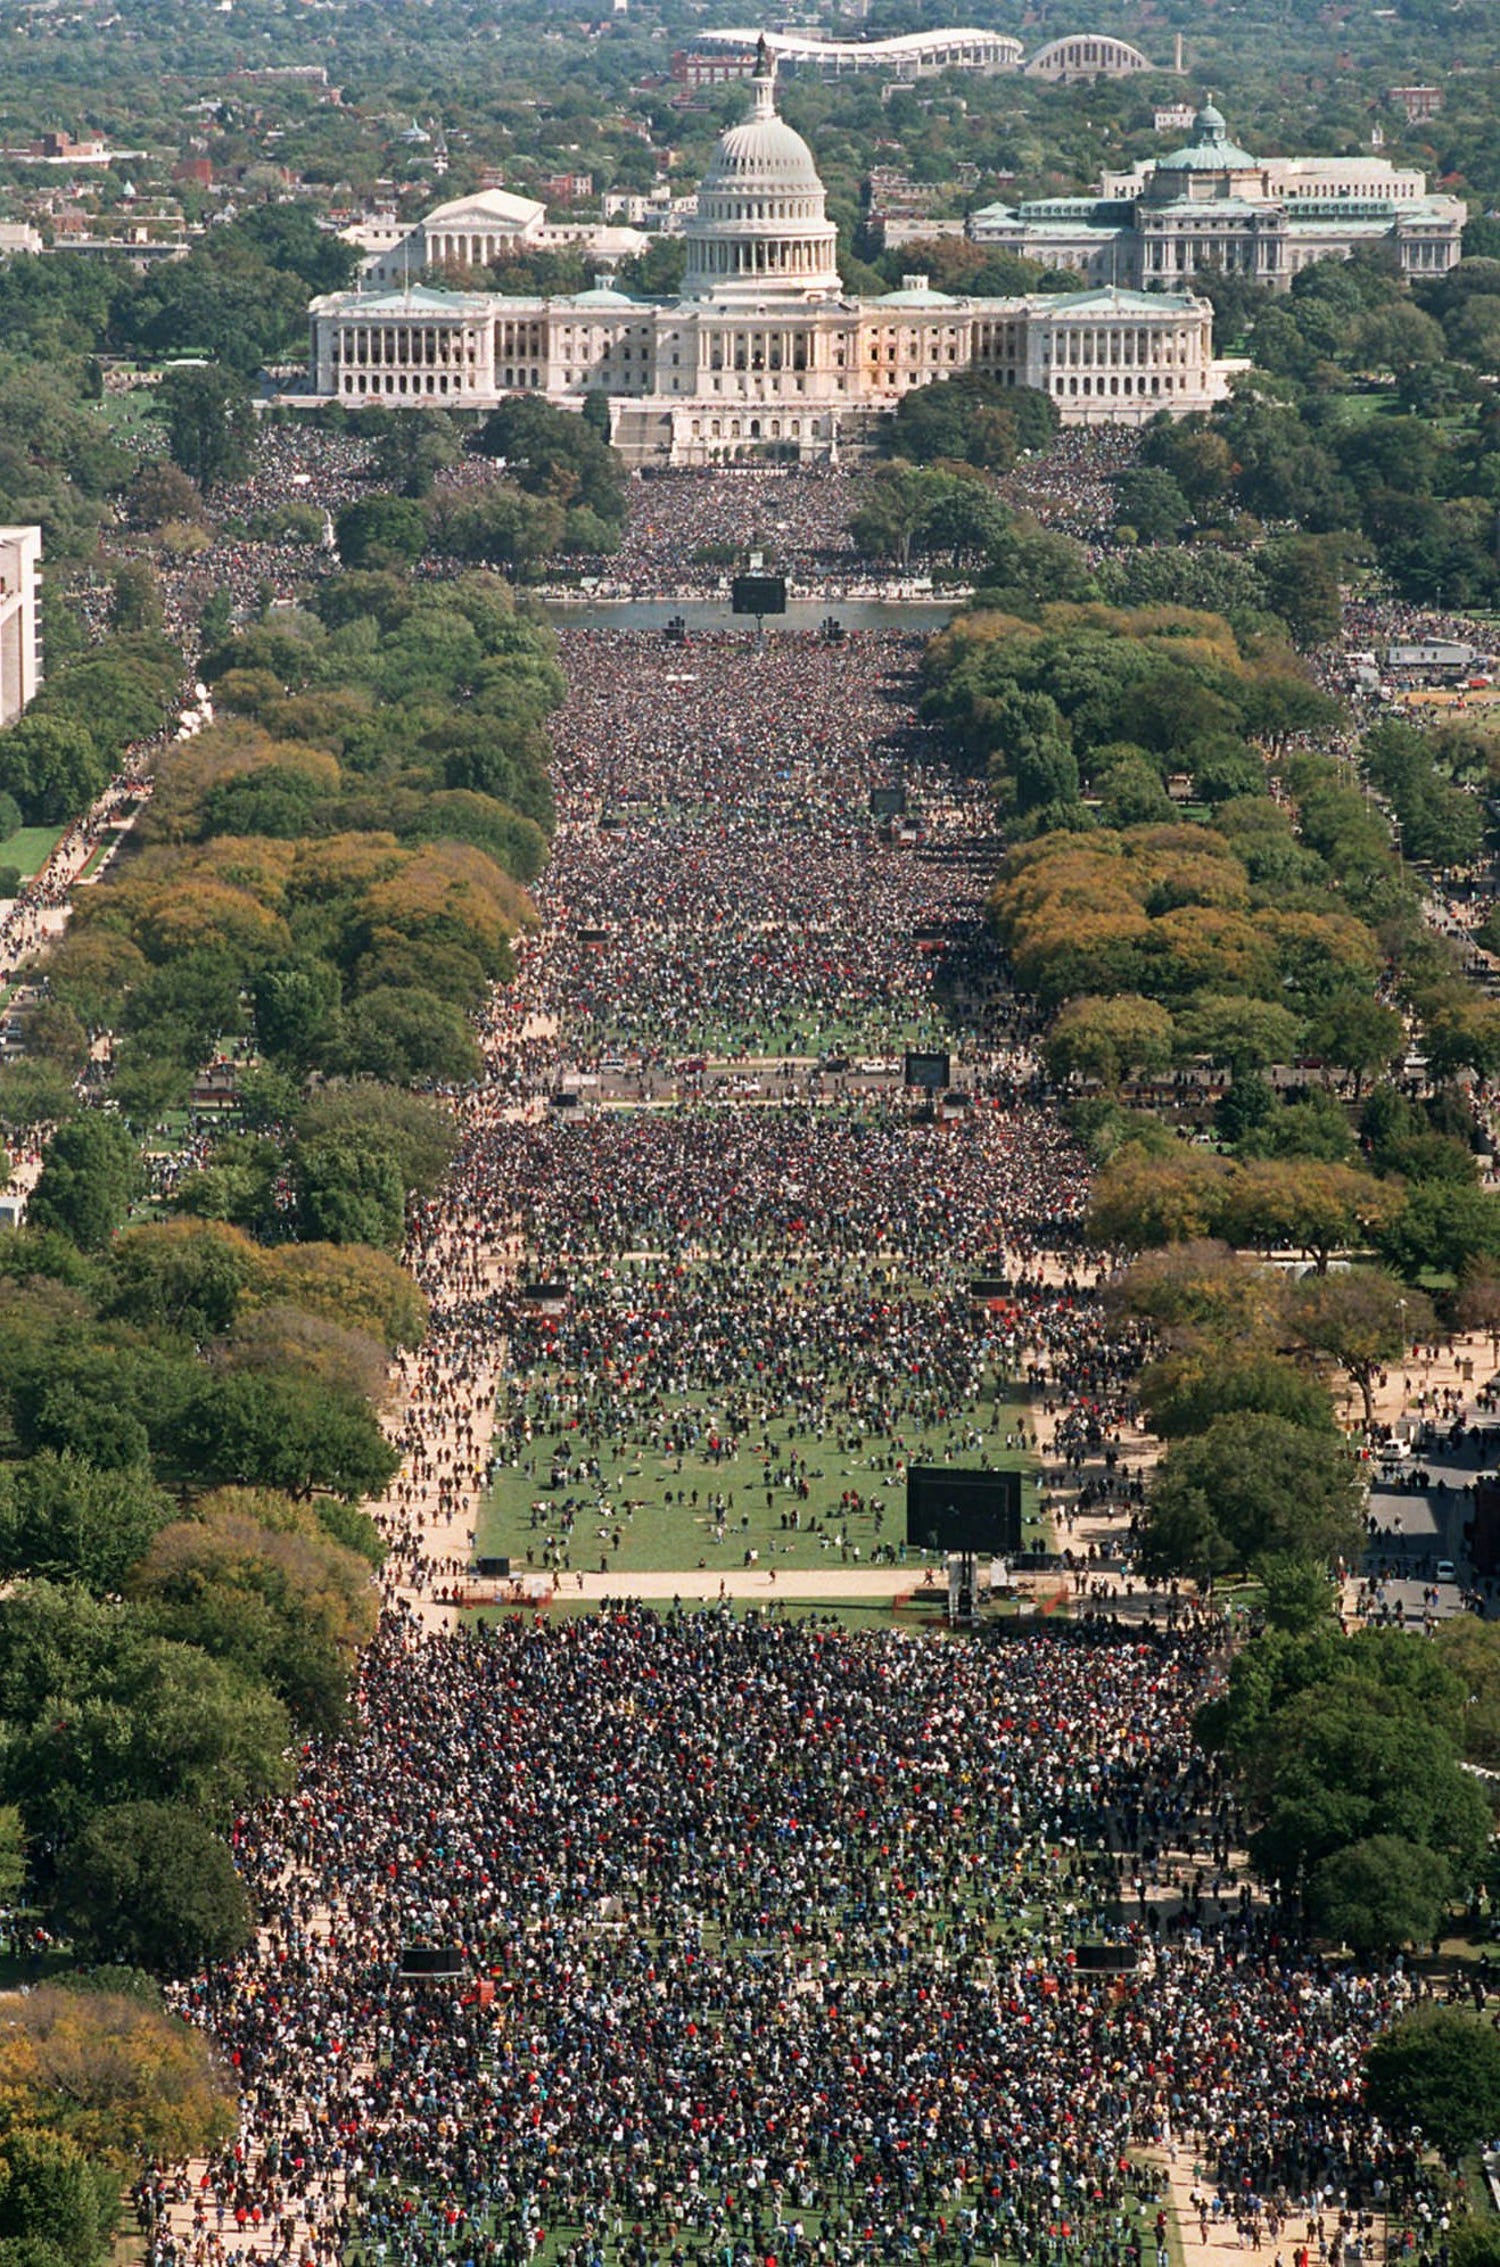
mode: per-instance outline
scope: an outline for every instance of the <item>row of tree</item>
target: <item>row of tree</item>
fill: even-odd
[[[228,1843],[237,1814],[292,1784],[298,1741],[342,1726],[357,1649],[374,1632],[382,1539],[358,1500],[387,1483],[398,1461],[378,1423],[392,1347],[421,1341],[426,1311],[411,1277],[383,1254],[346,1245],[261,1246],[235,1229],[201,1220],[150,1223],[110,1238],[136,1158],[120,1122],[96,1111],[74,1117],[54,1135],[26,1228],[0,1236],[0,1902],[23,1907],[33,1945],[67,1944],[75,1964],[55,1986],[28,1994],[0,2034],[0,2255],[22,2267],[89,2266],[107,2250],[125,2181],[148,2154],[175,2160],[215,2148],[234,2131],[233,2092],[202,2034],[163,2014],[155,1977],[187,1975],[244,1947],[255,1925]]]
[[[1171,817],[1164,780],[1185,772],[1200,800],[1214,805],[1266,792],[1265,750],[1331,727],[1339,710],[1308,681],[1290,651],[1257,633],[1237,634],[1225,617],[1168,605],[1126,610],[1055,602],[1032,610],[1032,618],[992,611],[984,594],[929,646],[924,666],[926,715],[953,733],[975,762],[984,764],[1014,836],[1088,830],[1096,821],[1084,794],[1100,796],[1106,822],[1131,824]]]
[[[1222,407],[1148,434],[1144,458],[1156,476],[1149,498],[1152,531],[1167,534],[1195,526],[1234,533],[1287,521],[1328,542],[1331,560],[1355,546],[1372,554],[1403,597],[1453,607],[1493,604],[1500,583],[1491,531],[1500,481],[1500,431],[1491,386],[1500,331],[1500,259],[1468,257],[1446,275],[1406,290],[1378,257],[1319,262],[1295,278],[1290,293],[1271,295],[1240,279],[1205,279],[1219,306],[1221,330],[1248,335],[1255,368],[1236,379]],[[1352,389],[1356,380],[1385,389],[1375,415]]]
[[[409,567],[423,552],[501,568],[523,579],[561,556],[609,554],[619,547],[626,514],[626,490],[621,459],[608,443],[608,402],[600,394],[577,417],[532,397],[515,397],[494,410],[474,432],[452,412],[415,410],[394,420],[382,412],[352,414],[339,420],[360,429],[373,416],[372,477],[387,486],[341,511],[335,529],[340,558],[351,568]],[[480,458],[500,461],[506,474],[477,487],[446,481],[468,441]]]
[[[128,746],[162,731],[179,696],[184,666],[181,652],[157,627],[117,632],[51,674],[28,711],[0,735],[0,791],[15,802],[25,825],[57,825],[79,816],[104,789]]]
[[[1366,1534],[1361,1472],[1337,1424],[1323,1368],[1341,1370],[1367,1397],[1373,1377],[1433,1324],[1430,1305],[1394,1278],[1370,1267],[1296,1282],[1205,1241],[1143,1257],[1111,1284],[1109,1308],[1121,1328],[1148,1331],[1157,1350],[1140,1375],[1142,1414],[1165,1446],[1136,1529],[1139,1563],[1152,1576],[1187,1575],[1208,1585],[1236,1573],[1262,1584],[1269,1631],[1237,1653],[1225,1692],[1199,1712],[1197,1736],[1231,1767],[1248,1820],[1251,1857],[1265,1880],[1302,1899],[1315,1925],[1367,1956],[1436,1938],[1452,1899],[1478,1884],[1491,1830],[1490,1806],[1479,1781],[1462,1768],[1495,1753],[1500,1631],[1465,1619],[1445,1626],[1435,1648],[1416,1636],[1376,1628],[1346,1637],[1335,1617],[1334,1574],[1358,1562]]]
[[[86,1062],[91,1032],[115,1033],[113,1096],[134,1123],[183,1102],[201,1063],[217,1049],[250,1034],[262,1061],[293,1082],[315,1070],[400,1084],[465,1081],[479,1068],[469,1017],[491,982],[510,973],[512,940],[534,917],[524,885],[541,869],[552,815],[546,720],[562,689],[546,633],[517,617],[505,585],[473,577],[419,595],[393,574],[347,573],[320,585],[318,614],[285,614],[227,640],[204,660],[222,710],[215,728],[162,752],[134,857],[83,902],[48,965],[48,999],[27,1030],[32,1061],[72,1077]],[[399,1222],[374,1241],[399,1241]]]

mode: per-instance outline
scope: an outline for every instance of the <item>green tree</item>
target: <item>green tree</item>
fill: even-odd
[[[1391,1215],[1378,1227],[1373,1239],[1383,1259],[1409,1283],[1428,1271],[1459,1276],[1500,1258],[1500,1199],[1491,1192],[1453,1181],[1427,1180],[1409,1188]]]
[[[1346,1846],[1324,1859],[1312,1878],[1309,1903],[1318,1926],[1337,1942],[1346,1943],[1361,1959],[1387,1955],[1404,1947],[1435,1943],[1452,1893],[1452,1870],[1447,1860],[1436,1852],[1393,1835],[1383,1835]]]
[[[255,422],[248,383],[233,370],[218,366],[169,369],[155,393],[156,405],[165,422],[172,461],[204,490],[218,483],[240,479],[249,471],[255,448]]]
[[[1342,625],[1342,607],[1337,556],[1327,541],[1293,535],[1267,543],[1256,555],[1256,564],[1265,592],[1267,606],[1287,624],[1297,645],[1306,649],[1327,644],[1338,636]]]
[[[349,1665],[356,1647],[374,1636],[378,1605],[367,1558],[339,1545],[304,1506],[287,1505],[291,1516],[265,1523],[273,1500],[261,1494],[248,1512],[212,1506],[204,1517],[164,1529],[130,1579],[130,1595],[146,1606],[153,1626],[170,1637],[195,1644],[272,1687],[303,1730],[332,1735],[344,1721]]]
[[[204,517],[203,499],[195,483],[175,466],[163,460],[154,458],[142,463],[131,479],[125,500],[130,519],[139,526],[152,531],[173,522],[196,523]]]
[[[1269,1123],[1275,1119],[1281,1107],[1276,1089],[1255,1071],[1236,1075],[1232,1084],[1221,1094],[1214,1107],[1214,1128],[1220,1139],[1244,1153],[1258,1142]]]
[[[337,969],[325,960],[305,959],[274,964],[258,972],[254,985],[255,1027],[261,1050],[274,1061],[304,1071],[318,1061],[324,1049],[335,1043],[340,1029],[341,987]]]
[[[1264,1591],[1264,1611],[1268,1627],[1273,1631],[1302,1635],[1321,1627],[1328,1627],[1341,1602],[1341,1585],[1327,1568],[1289,1554],[1271,1554],[1261,1560],[1258,1572]]]
[[[1471,2211],[1453,2224],[1449,2234],[1448,2247],[1451,2267],[1500,2267],[1500,2220],[1491,2212]]]
[[[1237,1080],[1246,1073],[1293,1061],[1303,1033],[1300,1018],[1277,1002],[1230,995],[1197,995],[1179,1017],[1179,1039],[1185,1054],[1206,1056],[1214,1066],[1231,1070]]]
[[[164,1451],[199,1484],[269,1488],[299,1496],[321,1489],[352,1501],[383,1492],[400,1463],[365,1401],[327,1386],[317,1378],[242,1370],[206,1378],[164,1438]]]
[[[1366,1428],[1373,1422],[1373,1387],[1376,1376],[1387,1363],[1402,1360],[1410,1344],[1433,1329],[1431,1302],[1381,1270],[1353,1268],[1334,1275],[1308,1277],[1297,1285],[1287,1306],[1290,1324],[1303,1346],[1335,1362],[1360,1389]]]
[[[256,1276],[258,1253],[245,1236],[217,1222],[181,1220],[152,1222],[125,1231],[112,1245],[108,1259],[108,1283],[101,1300],[101,1313],[148,1329],[180,1332],[201,1344],[224,1333],[232,1326],[243,1295]]]
[[[9,1575],[30,1574],[61,1581],[77,1581],[97,1595],[117,1589],[127,1571],[172,1516],[172,1505],[144,1468],[97,1470],[75,1456],[47,1451],[0,1473],[0,1570]]]
[[[1143,754],[1111,766],[1101,781],[1100,819],[1104,825],[1117,828],[1170,821],[1175,817],[1175,810],[1157,769]]]
[[[1114,1090],[1129,1073],[1152,1075],[1166,1070],[1171,1062],[1174,1032],[1171,1014],[1158,1003],[1126,993],[1112,998],[1086,998],[1069,1002],[1054,1021],[1043,1047],[1048,1067],[1054,1078],[1088,1078]]]
[[[405,1195],[398,1159],[382,1139],[363,1130],[325,1134],[298,1147],[294,1167],[300,1225],[308,1240],[369,1245],[381,1249],[395,1249],[400,1243],[404,1227]]]
[[[1187,497],[1171,473],[1154,466],[1143,466],[1122,472],[1115,483],[1114,519],[1116,526],[1129,526],[1146,543],[1171,541],[1191,515]]]
[[[451,1113],[424,1096],[374,1081],[326,1084],[301,1108],[297,1121],[298,1137],[308,1144],[325,1135],[354,1134],[371,1138],[397,1158],[403,1189],[425,1196],[434,1191],[458,1149],[458,1128]]]
[[[986,704],[990,781],[1001,807],[1025,815],[1052,805],[1076,805],[1079,793],[1079,775],[1069,727],[1056,702],[1045,692],[1028,691],[1012,686],[1002,686]]]
[[[243,1951],[253,1934],[247,1897],[226,1844],[190,1811],[169,1803],[143,1802],[103,1808],[91,1818],[69,1850],[59,1876],[54,1908],[61,1927],[85,1957],[182,1976]]]
[[[1366,2055],[1366,2089],[1370,2108],[1394,2131],[1416,2129],[1453,2165],[1475,2145],[1489,2141],[1500,2127],[1500,2036],[1480,2018],[1460,2009],[1426,2005],[1405,2015],[1373,2042]]]
[[[860,505],[851,517],[848,529],[857,551],[867,557],[897,561],[904,567],[909,564],[912,548],[953,486],[949,477],[904,463],[895,463],[880,469],[867,484]]]
[[[1235,1243],[1271,1250],[1290,1248],[1300,1251],[1324,1275],[1333,1252],[1346,1249],[1392,1216],[1400,1200],[1374,1177],[1347,1166],[1314,1160],[1290,1159],[1253,1163],[1240,1170],[1228,1188],[1223,1214],[1224,1233]]]
[[[24,1824],[19,1809],[13,1805],[0,1806],[0,1914],[11,1911],[25,1884],[27,1873],[27,1846]]]
[[[1222,1213],[1229,1172],[1225,1162],[1210,1153],[1180,1145],[1169,1155],[1154,1156],[1135,1143],[1121,1150],[1096,1180],[1088,1214],[1090,1237],[1104,1245],[1131,1250],[1172,1243],[1192,1243],[1214,1234]]]
[[[415,982],[409,986],[379,985],[359,996],[346,1012],[339,1059],[349,1072],[392,1084],[430,1080],[446,1084],[466,1082],[479,1074],[481,1056],[461,1007]]]
[[[902,397],[881,441],[888,454],[922,465],[941,460],[966,462],[990,471],[1006,471],[1014,463],[1018,448],[1043,448],[1056,425],[1057,411],[1049,396],[1030,391],[1023,402],[1015,390],[1002,388],[995,379],[975,373],[967,373],[910,391]]]
[[[157,577],[148,560],[128,559],[119,562],[111,572],[112,593],[110,615],[110,627],[119,632],[160,631],[163,621],[163,602]]]
[[[1225,439],[1191,418],[1175,423],[1165,420],[1147,431],[1142,450],[1143,461],[1167,472],[1196,509],[1217,504],[1228,491],[1234,472],[1234,458]]]
[[[85,2267],[104,2256],[115,2224],[119,2183],[65,2134],[23,2127],[6,2133],[0,2145],[0,2240],[8,2245],[40,2240],[53,2247],[62,2258]]]
[[[1354,1077],[1356,1098],[1360,1093],[1366,1078],[1381,1075],[1405,1050],[1405,1028],[1399,1012],[1373,999],[1349,992],[1336,994],[1313,1022],[1309,1041],[1314,1051],[1338,1068],[1347,1071]]]
[[[1148,1571],[1210,1578],[1237,1568],[1254,1569],[1264,1557],[1286,1555],[1321,1564],[1357,1555],[1362,1536],[1362,1493],[1354,1462],[1341,1440],[1281,1417],[1247,1410],[1215,1417],[1204,1433],[1173,1444],[1162,1458],[1151,1487],[1141,1538],[1141,1565]]]
[[[236,1808],[289,1785],[291,1728],[286,1712],[273,1695],[191,1646],[142,1636],[137,1623],[117,1607],[103,1626],[104,1652],[84,1661],[75,1656],[61,1664],[68,1681],[39,1696],[26,1713],[11,1715],[0,1771],[2,1798],[19,1804],[29,1828],[37,1834],[69,1840],[99,1808],[138,1801],[180,1802],[226,1825]],[[47,1586],[29,1583],[0,1608],[7,1629],[17,1626],[26,1593]]]
[[[1462,1724],[1463,1749],[1467,1760],[1487,1770],[1500,1769],[1500,1624],[1485,1622],[1466,1614],[1452,1617],[1440,1625],[1434,1640],[1439,1656],[1461,1682],[1465,1696]]]
[[[1153,1432],[1166,1441],[1204,1433],[1217,1416],[1241,1410],[1271,1415],[1316,1432],[1332,1433],[1335,1428],[1330,1396],[1317,1378],[1272,1354],[1248,1353],[1242,1348],[1203,1347],[1154,1362],[1141,1373],[1139,1390],[1142,1407]]]
[[[139,1166],[135,1147],[125,1127],[117,1120],[92,1111],[57,1129],[44,1151],[42,1171],[27,1211],[32,1227],[58,1230],[85,1252],[102,1250],[123,1218],[139,1184]]]
[[[359,570],[409,566],[419,558],[427,542],[427,520],[420,505],[402,496],[376,495],[353,502],[340,512],[334,526],[339,555],[347,566]]]
[[[451,416],[446,411],[411,408],[400,417],[384,418],[372,455],[371,470],[374,478],[404,498],[424,498],[430,491],[437,473],[454,464],[460,452],[459,439]]]
[[[1388,1835],[1436,1852],[1453,1862],[1458,1889],[1466,1889],[1478,1866],[1489,1834],[1489,1810],[1482,1788],[1461,1767],[1447,1728],[1423,1712],[1418,1696],[1348,1677],[1310,1687],[1278,1710],[1267,1728],[1266,1745],[1249,1773],[1257,1824],[1251,1836],[1251,1850],[1262,1876],[1287,1882],[1315,1873],[1326,1858],[1353,1844]]]
[[[0,736],[0,784],[19,802],[29,823],[54,826],[79,815],[98,797],[108,782],[108,767],[87,725],[75,716],[34,708]]]
[[[526,492],[555,500],[568,507],[584,506],[608,522],[622,523],[627,505],[623,459],[585,419],[533,397],[514,395],[489,414],[478,436],[478,447],[483,454],[504,458],[509,474]]]
[[[89,1059],[89,1036],[78,1016],[67,1002],[46,997],[26,1015],[24,1026],[27,1054],[56,1067],[70,1077],[76,1077]]]
[[[1354,1148],[1347,1115],[1340,1105],[1326,1093],[1315,1090],[1297,1101],[1286,1101],[1240,1143],[1240,1154],[1248,1160],[1274,1158],[1311,1161],[1336,1165],[1347,1164]]]

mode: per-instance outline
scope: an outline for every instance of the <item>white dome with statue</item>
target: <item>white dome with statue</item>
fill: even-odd
[[[774,63],[762,39],[752,83],[752,116],[722,134],[700,187],[697,213],[686,229],[687,260],[683,291],[687,298],[821,298],[841,292],[836,257],[837,228],[826,217],[824,189],[807,142],[776,113]]]

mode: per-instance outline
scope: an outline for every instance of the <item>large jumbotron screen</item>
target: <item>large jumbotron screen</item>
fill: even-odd
[[[731,587],[732,613],[759,617],[785,614],[788,600],[785,577],[766,575],[742,575],[734,578]]]
[[[910,1547],[953,1552],[1013,1556],[1021,1546],[1021,1475],[1016,1472],[995,1472],[913,1464],[907,1474],[907,1542]]]

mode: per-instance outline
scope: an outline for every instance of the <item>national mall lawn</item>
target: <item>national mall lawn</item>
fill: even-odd
[[[548,1486],[554,1435],[542,1431],[528,1444],[519,1468],[500,1464],[481,1515],[475,1551],[541,1567],[549,1536],[563,1543],[569,1568],[598,1573],[601,1557],[620,1572],[742,1568],[748,1552],[758,1552],[758,1565],[799,1569],[871,1564],[877,1546],[891,1546],[919,1580],[924,1555],[904,1550],[905,1490],[902,1455],[878,1435],[850,1450],[849,1421],[819,1436],[794,1419],[754,1428],[732,1456],[714,1461],[704,1446],[680,1452],[643,1445],[598,1451],[599,1477]],[[1026,1409],[985,1399],[923,1441],[908,1443],[913,1460],[1023,1472],[1026,1547],[1043,1543],[1034,1453],[1005,1443],[1030,1424]],[[805,1500],[786,1479],[792,1456],[807,1460]],[[865,1498],[866,1509],[846,1513],[839,1500],[848,1491]],[[710,1498],[727,1497],[721,1541]],[[713,1417],[711,1403],[694,1401],[700,1420]],[[570,1501],[573,1520],[571,1536],[563,1532]],[[667,1401],[666,1414],[685,1405]]]

